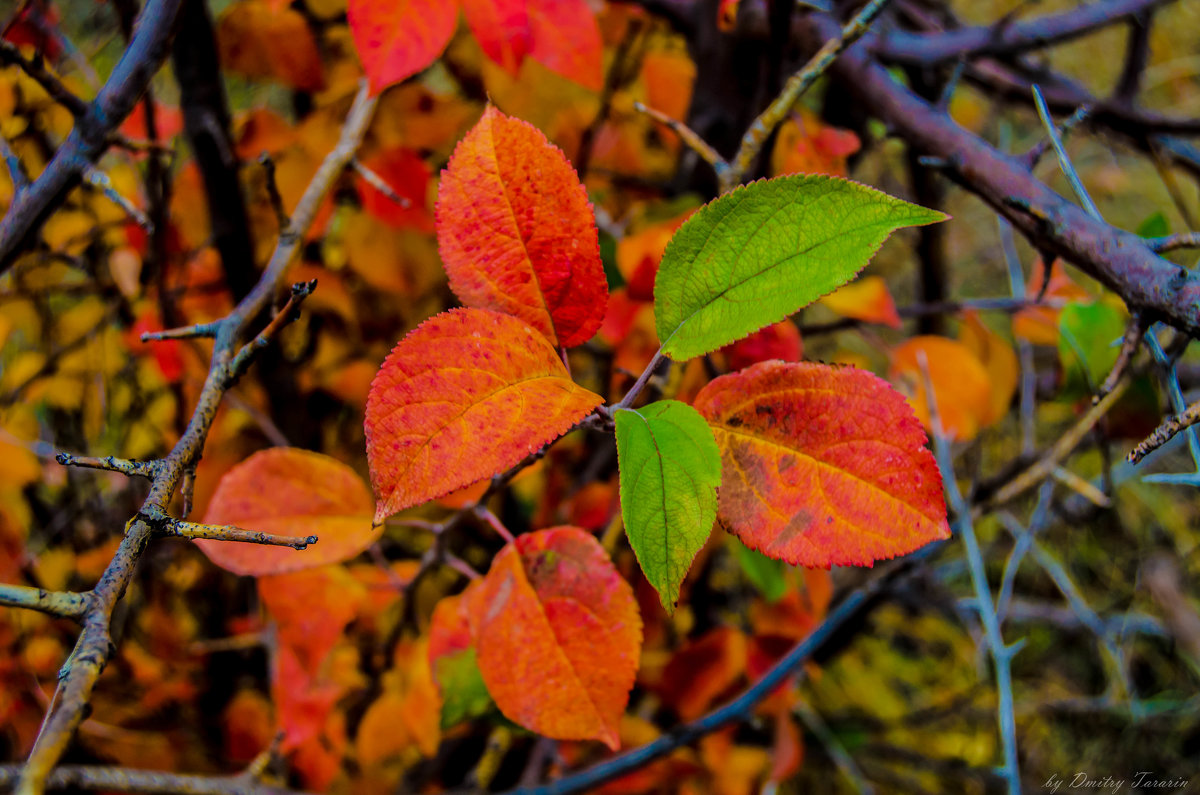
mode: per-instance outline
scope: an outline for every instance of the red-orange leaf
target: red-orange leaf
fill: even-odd
[[[531,58],[551,70],[593,91],[600,92],[603,82],[603,43],[595,16],[586,0],[528,0],[528,11],[532,36]]]
[[[445,0],[348,0],[347,15],[354,42],[373,94],[426,68],[436,60],[448,43],[456,27],[459,4]]]
[[[618,725],[636,676],[642,641],[641,622],[633,592],[594,537],[579,528],[561,526],[520,536],[497,555],[485,579],[481,601],[488,606],[479,624],[477,643],[479,667],[490,694],[506,717],[527,728],[555,739],[598,739],[615,750],[619,746]]]
[[[462,7],[467,23],[486,56],[499,65],[506,71],[515,76],[531,45],[530,23],[526,0],[463,0]]]
[[[314,37],[303,15],[294,9],[272,10],[268,4],[257,0],[245,0],[231,6],[220,17],[217,33],[221,62],[230,70],[251,78],[275,79],[302,91],[316,91],[325,87],[320,54]]]
[[[256,453],[223,475],[209,503],[204,520],[206,524],[231,525],[258,532],[293,537],[318,536],[319,542],[305,550],[228,541],[202,540],[195,541],[214,563],[234,573],[254,576],[295,571],[342,561],[354,556],[375,541],[381,528],[372,528],[372,497],[362,479],[348,466],[329,456],[293,448],[272,448]]]
[[[596,332],[604,318],[607,290],[594,218],[586,192],[564,154],[533,126],[489,107],[478,123],[458,145],[441,179],[436,214],[439,248],[452,288],[464,304],[498,310],[519,317],[558,345],[569,347],[586,342]]]
[[[949,534],[939,472],[922,428],[902,396],[877,377],[861,370],[806,363],[765,362],[714,380],[699,393],[693,406],[710,421],[724,460],[718,519],[748,545],[773,558],[804,566],[863,565],[909,552]]]
[[[480,309],[457,309],[432,317],[400,341],[387,357],[373,383],[367,401],[365,423],[369,469],[377,498],[375,521],[504,470],[569,429],[602,402],[601,397],[573,383],[559,355],[546,338],[515,317]]]

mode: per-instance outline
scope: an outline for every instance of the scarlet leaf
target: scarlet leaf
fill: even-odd
[[[508,72],[515,76],[531,45],[530,21],[526,0],[463,0],[463,11],[469,27],[476,38],[485,55]]]
[[[641,623],[632,589],[620,575],[596,539],[579,528],[564,526],[523,535],[499,552],[485,578],[481,600],[488,607],[480,620],[477,639],[478,664],[489,692],[504,715],[524,727],[556,739],[599,739],[615,750],[619,746],[618,725],[636,675],[642,640]]]
[[[926,436],[903,397],[874,375],[861,370],[806,363],[763,362],[741,372],[717,378],[701,391],[693,405],[711,424],[724,461],[718,519],[749,546],[773,557],[802,566],[865,565],[912,551],[932,541],[949,536],[939,473],[932,454],[924,447]]]
[[[426,205],[426,193],[431,175],[429,167],[417,153],[407,148],[397,147],[380,153],[365,162],[366,166],[379,176],[406,204],[399,203],[363,179],[356,186],[365,211],[393,226],[412,226],[426,233],[433,231],[433,223]]]
[[[445,494],[514,465],[542,445],[565,432],[602,402],[601,397],[573,383],[557,352],[544,337],[517,318],[482,309],[457,309],[432,317],[400,341],[386,359],[372,385],[367,401],[365,423],[369,469],[376,496],[376,523],[401,510]]]
[[[205,524],[232,525],[253,531],[291,537],[318,536],[318,543],[303,551],[285,547],[216,540],[195,541],[214,563],[236,574],[255,576],[295,571],[338,562],[353,557],[375,541],[381,528],[371,527],[372,498],[365,484],[351,468],[327,455],[291,448],[272,448],[256,453],[223,475],[206,511]]]
[[[347,11],[348,21],[358,54],[368,78],[372,93],[377,93],[391,84],[399,82],[431,65],[445,48],[454,32],[457,22],[458,4],[441,0],[349,0]]]
[[[600,91],[603,83],[603,44],[595,16],[586,0],[528,0],[528,11],[532,37],[531,57],[549,69],[593,91]]]
[[[594,218],[584,189],[566,157],[533,126],[488,107],[478,124],[460,141],[442,177],[436,214],[439,248],[453,289],[464,304],[498,310],[519,317],[558,345],[569,347],[588,341],[603,321],[608,294]]]

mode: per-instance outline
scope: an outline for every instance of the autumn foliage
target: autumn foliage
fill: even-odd
[[[1130,360],[1112,341],[1147,325],[1111,292],[1074,277],[1045,250],[1015,253],[985,283],[1015,291],[1002,301],[957,302],[909,279],[919,252],[950,234],[957,257],[985,259],[941,192],[909,189],[892,171],[935,167],[897,157],[886,134],[826,97],[790,103],[761,137],[733,187],[714,190],[739,160],[709,152],[681,122],[708,86],[696,85],[695,34],[672,5],[556,0],[235,0],[211,20],[212,98],[149,88],[101,158],[49,213],[0,285],[0,602],[48,612],[0,616],[0,734],[15,761],[37,753],[60,667],[79,663],[70,649],[93,594],[129,554],[128,584],[104,611],[104,654],[58,761],[249,776],[227,781],[359,794],[533,785],[654,747],[654,757],[594,783],[606,792],[744,793],[804,785],[807,770],[863,783],[852,758],[928,753],[983,772],[1008,751],[1007,736],[957,711],[994,709],[960,613],[1034,609],[1014,591],[1061,591],[1114,669],[1124,671],[1123,633],[1089,611],[1032,528],[1008,544],[1014,514],[984,520],[982,510],[1041,488],[1028,524],[1047,520],[1054,482],[1101,508],[1112,504],[1092,483],[1032,448],[1035,420],[1077,445],[1090,432],[1111,488],[1109,444],[1153,431],[1160,401],[1147,367],[1121,375]],[[53,86],[89,95],[88,78],[51,30],[74,30],[45,2],[29,2],[3,29],[0,205],[13,205],[79,122]],[[705,34],[736,38],[757,18],[747,0],[706,4]],[[1012,548],[994,604],[973,523],[986,546]],[[981,127],[981,95],[949,102],[937,119]],[[951,791],[963,781],[905,758],[932,789]],[[927,749],[901,726],[952,719]],[[998,671],[1006,661],[985,615],[981,630]],[[1043,581],[1017,574],[1026,551],[1045,569]],[[224,157],[234,177],[223,200],[213,171]],[[1164,369],[1183,351],[1147,348]],[[1068,693],[1067,673],[1054,671],[1049,691]],[[818,713],[828,706],[842,719],[831,731]],[[1169,621],[1153,637],[1188,636]],[[853,599],[856,613],[825,619]],[[928,94],[916,68],[904,78]],[[364,107],[360,136],[346,133]]]

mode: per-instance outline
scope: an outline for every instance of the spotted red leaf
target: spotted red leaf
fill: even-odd
[[[939,470],[926,444],[926,435],[903,396],[873,374],[853,368],[771,361],[714,380],[699,393],[693,406],[709,421],[722,452],[723,474],[717,518],[746,544],[772,557],[803,566],[861,565],[907,553],[949,535]]]
[[[607,291],[594,217],[586,192],[564,154],[533,126],[489,107],[474,128],[460,141],[441,179],[436,214],[439,248],[452,288],[464,304],[497,310],[519,317],[558,345],[570,347],[587,341],[598,330],[605,313]]]
[[[384,362],[372,384],[367,401],[365,423],[369,469],[377,500],[376,521],[511,467],[540,446],[567,431],[603,401],[601,397],[573,383],[556,349],[546,338],[515,317],[484,309],[455,309],[429,319],[399,342]]]

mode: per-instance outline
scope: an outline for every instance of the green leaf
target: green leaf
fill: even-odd
[[[678,401],[659,401],[637,410],[619,409],[615,416],[622,515],[630,543],[649,582],[655,587],[668,614],[673,612],[682,580],[712,531],[717,511],[717,489],[721,481],[721,456],[709,425],[695,409]]]
[[[855,182],[821,175],[789,175],[745,185],[709,203],[686,221],[673,238],[662,259],[655,284],[656,329],[665,354],[678,362],[708,353],[786,317],[854,278],[892,232],[900,227],[926,225],[947,219],[943,213],[916,206]]]
[[[1106,302],[1082,303],[1071,302],[1063,308],[1059,317],[1059,352],[1064,374],[1064,389],[1068,395],[1094,392],[1115,364],[1119,353],[1119,345],[1125,331],[1125,321],[1122,311]]]
[[[475,648],[465,650],[440,657],[435,663],[435,672],[443,697],[440,723],[443,729],[448,729],[464,721],[490,713],[494,708],[494,703],[487,690],[478,666]]]
[[[1142,237],[1163,237],[1169,235],[1170,231],[1169,223],[1164,215],[1161,211],[1156,211],[1141,222],[1137,228],[1136,234]]]
[[[758,551],[750,548],[735,537],[733,543],[736,560],[746,577],[769,603],[775,603],[785,595],[788,585],[785,576],[785,568],[787,564],[780,560],[770,558]]]

